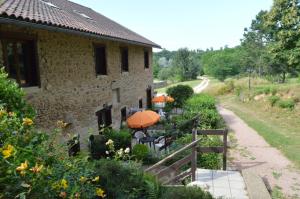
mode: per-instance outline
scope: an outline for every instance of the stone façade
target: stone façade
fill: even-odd
[[[130,44],[107,40],[98,40],[91,38],[64,33],[28,28],[22,28],[11,25],[4,25],[0,24],[0,31],[3,34],[16,34],[33,36],[36,37],[38,66],[40,82],[40,87],[24,88],[28,102],[36,108],[38,115],[36,120],[39,127],[43,129],[49,129],[53,128],[58,120],[63,120],[71,123],[69,130],[73,133],[79,133],[82,138],[86,138],[89,131],[96,132],[98,129],[97,119],[95,112],[103,108],[103,104],[112,105],[112,124],[114,128],[120,128],[121,114],[120,109],[124,107],[131,108],[138,107],[138,102],[142,97],[144,107],[146,104],[146,88],[153,88],[152,65],[152,48]],[[100,44],[105,45],[106,49],[107,69],[107,75],[103,76],[96,75],[95,68],[94,44]],[[121,60],[120,47],[128,47],[129,72],[121,72]],[[120,102],[114,102],[112,89],[120,88]],[[146,49],[149,53],[149,69],[144,69],[144,52]],[[0,43],[0,58],[1,64],[3,63],[2,48]]]

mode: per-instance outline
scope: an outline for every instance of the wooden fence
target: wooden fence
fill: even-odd
[[[191,176],[192,181],[196,181],[197,159],[197,153],[223,153],[223,170],[226,170],[226,165],[227,157],[226,159],[227,149],[227,136],[228,132],[227,129],[223,130],[198,130],[194,128],[192,131],[192,135],[193,139],[192,142],[180,149],[171,154],[147,169],[145,169],[146,172],[150,172],[154,174],[157,178],[161,180],[163,184],[170,184],[174,182],[179,182],[177,181],[182,180],[187,177]],[[203,147],[198,145],[202,138],[197,139],[198,135],[204,136],[211,135],[223,135],[223,146]],[[176,156],[189,149],[192,149],[190,154],[166,167],[163,165],[168,161],[169,161]],[[167,176],[171,173],[176,173],[180,172],[180,168],[185,165],[189,164],[191,162],[191,168],[185,171],[175,175],[168,178],[164,182],[162,179]]]

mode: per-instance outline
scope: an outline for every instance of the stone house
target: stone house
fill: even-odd
[[[41,128],[53,127],[57,120],[62,120],[70,124],[70,131],[86,135],[89,128],[96,130],[101,125],[111,125],[115,128],[119,128],[122,120],[126,117],[129,108],[150,107],[153,90],[152,63],[152,47],[160,48],[160,46],[98,13],[89,8],[80,5],[67,0],[5,0],[0,3],[0,61],[12,79],[15,79],[26,92],[28,101],[38,110],[37,122]]]

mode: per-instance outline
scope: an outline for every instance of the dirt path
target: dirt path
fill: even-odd
[[[209,83],[209,79],[205,78],[203,78],[203,80],[200,84],[193,88],[193,89],[195,93],[199,93],[203,91],[208,85]]]
[[[294,169],[293,165],[280,151],[275,148],[270,146],[255,130],[251,128],[241,119],[237,116],[231,111],[219,106],[218,108],[219,112],[222,116],[230,129],[234,132],[234,136],[236,140],[236,145],[233,149],[229,150],[229,154],[231,161],[229,166],[235,169],[240,170],[245,169],[249,169],[260,176],[266,181],[270,184],[271,188],[283,193],[287,198],[300,198],[300,172]]]

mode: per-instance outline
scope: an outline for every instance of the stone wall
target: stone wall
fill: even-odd
[[[121,121],[120,109],[126,106],[127,108],[138,107],[138,100],[143,97],[143,105],[146,106],[146,90],[150,85],[152,88],[152,49],[148,48],[150,59],[150,69],[144,69],[144,53],[145,47],[113,41],[103,40],[98,40],[69,34],[24,28],[19,28],[12,26],[0,25],[0,31],[5,31],[36,36],[37,40],[38,62],[41,84],[40,88],[25,88],[26,96],[28,100],[38,111],[38,115],[37,122],[41,128],[50,128],[54,126],[57,120],[61,119],[72,123],[71,127],[71,131],[81,134],[81,137],[86,138],[88,129],[96,132],[97,128],[97,120],[95,112],[103,108],[104,103],[113,106],[112,112],[113,124],[114,129],[120,127],[120,119]],[[106,45],[108,76],[96,76],[93,43]],[[129,50],[129,72],[125,72],[121,73],[120,46],[127,46]],[[112,89],[120,88],[120,103],[112,104]],[[2,49],[0,49],[0,56],[2,53]],[[0,59],[3,59],[1,55]]]

